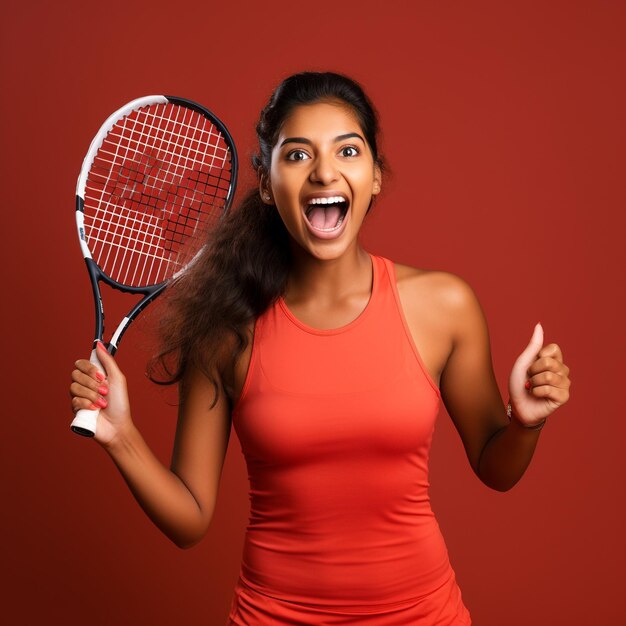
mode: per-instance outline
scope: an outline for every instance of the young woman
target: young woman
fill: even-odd
[[[492,370],[487,324],[473,290],[457,275],[404,266],[363,250],[358,239],[360,228],[382,184],[383,163],[377,148],[377,121],[374,109],[360,87],[350,79],[333,73],[304,73],[288,77],[274,92],[257,125],[261,153],[253,159],[259,184],[227,218],[199,261],[169,290],[168,313],[163,317],[164,348],[158,359],[169,383],[180,382],[180,409],[171,469],[164,468],[149,449],[132,420],[124,375],[104,349],[98,350],[105,374],[83,359],[76,363],[71,390],[74,411],[94,404],[102,408],[95,438],[110,454],[141,506],[161,530],[181,548],[200,542],[210,525],[232,422],[240,440],[249,471],[251,508],[240,575],[231,606],[229,625],[364,624],[371,626],[470,624],[428,496],[428,454],[439,403],[443,401],[462,439],[471,466],[483,483],[497,490],[511,489],[527,468],[546,418],[569,398],[570,379],[558,344],[543,345],[543,329],[537,324],[529,344],[514,364],[509,379],[510,405],[504,407]]]

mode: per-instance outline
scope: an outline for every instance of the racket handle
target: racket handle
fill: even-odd
[[[77,434],[87,437],[92,437],[96,434],[97,419],[101,409],[92,410],[86,409],[80,409],[75,415],[75,417],[70,426],[71,430]],[[105,371],[97,356],[95,347],[91,353],[89,361],[98,367],[101,371]]]

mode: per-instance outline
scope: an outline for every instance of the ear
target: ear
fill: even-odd
[[[266,174],[262,173],[259,178],[259,193],[262,200],[265,204],[274,205],[271,192],[271,185],[269,179]]]
[[[382,177],[382,173],[379,165],[375,164],[374,167],[374,177],[372,191],[372,195],[377,195],[381,192]]]

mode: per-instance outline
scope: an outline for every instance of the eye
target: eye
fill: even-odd
[[[358,155],[359,151],[357,147],[355,146],[346,146],[342,148],[340,152],[342,156],[347,157],[353,157]]]
[[[309,158],[306,152],[300,149],[289,152],[286,156],[286,160],[297,161],[301,161]]]

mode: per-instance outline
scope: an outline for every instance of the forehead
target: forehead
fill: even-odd
[[[331,101],[296,106],[286,119],[281,128],[278,138],[278,142],[287,137],[296,136],[311,138],[329,136],[336,136],[350,132],[362,132],[358,119],[352,108],[348,105],[339,101]]]

